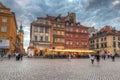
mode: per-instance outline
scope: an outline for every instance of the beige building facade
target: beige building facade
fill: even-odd
[[[113,28],[109,26],[106,26],[101,29],[95,34],[93,34],[93,36],[89,38],[89,48],[92,50],[97,50],[101,52],[101,54],[107,53],[110,54],[116,54],[114,53],[120,54],[120,31],[118,31]]]

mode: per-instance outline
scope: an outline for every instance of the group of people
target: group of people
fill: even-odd
[[[15,56],[16,57],[16,61],[24,59],[23,58],[23,54],[21,53],[14,53],[14,55],[12,55],[9,51],[7,54],[8,59],[10,60],[12,56]],[[3,51],[2,53],[0,53],[1,58],[0,59],[2,62],[3,60],[5,55]]]
[[[23,58],[23,54],[19,53],[15,53],[16,59],[16,61],[22,60]]]
[[[92,55],[94,54],[89,54],[89,58],[90,58],[92,64],[94,64],[94,63],[95,58],[98,65],[100,61],[100,56],[101,58],[100,54]],[[109,55],[106,54],[102,55],[102,57],[105,61],[106,58],[112,57],[111,58],[114,63],[115,59],[115,55],[113,54]]]

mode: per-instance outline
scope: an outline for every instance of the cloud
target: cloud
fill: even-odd
[[[25,42],[24,46],[28,46],[29,45],[30,23],[32,22],[37,18],[35,17],[40,17],[38,16],[45,17],[47,13],[48,14],[52,16],[57,16],[55,15],[62,14],[64,16],[66,16],[68,12],[75,12],[76,14],[77,21],[86,26],[94,26],[99,29],[106,25],[114,26],[115,27],[120,29],[119,27],[120,27],[119,23],[120,21],[120,10],[119,12],[120,6],[120,0],[0,0],[2,3],[13,11],[15,12],[17,20],[18,28],[21,24],[22,21],[23,28],[25,33],[24,32],[25,38]]]

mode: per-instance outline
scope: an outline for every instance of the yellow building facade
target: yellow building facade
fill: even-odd
[[[110,54],[117,54],[115,53],[120,54],[120,31],[118,31],[113,28],[109,26],[106,26],[104,27],[90,38],[89,41],[89,45],[91,50],[97,50],[101,52],[101,54],[107,53]]]
[[[12,51],[13,53],[16,47],[16,41],[17,31],[17,27],[15,15],[13,12],[11,12],[9,8],[6,8],[0,1],[0,52],[5,52],[6,54],[9,50],[12,54]]]

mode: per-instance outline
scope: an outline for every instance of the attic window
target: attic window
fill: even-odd
[[[77,25],[78,26],[80,26],[79,22]]]
[[[0,10],[0,12],[2,12],[3,14],[4,10]]]
[[[70,23],[66,22],[66,26],[70,25],[68,24]]]
[[[57,18],[57,21],[60,21],[60,18]]]
[[[71,26],[73,26],[73,23],[71,23]]]

